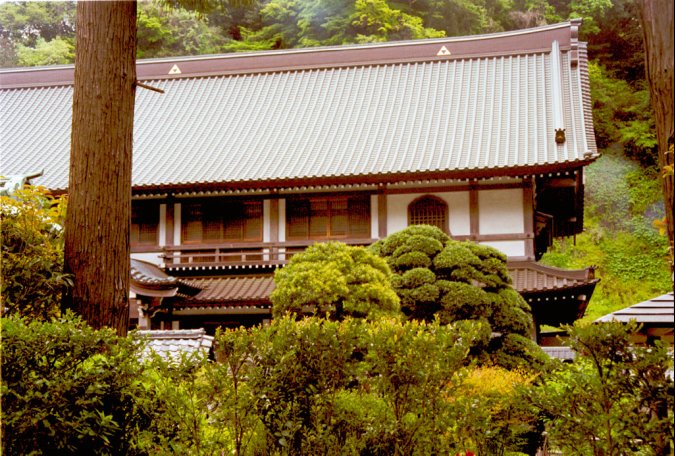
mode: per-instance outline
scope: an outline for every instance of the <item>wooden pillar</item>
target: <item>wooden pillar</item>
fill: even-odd
[[[535,260],[535,243],[534,208],[533,178],[528,179],[524,179],[523,196],[524,229],[526,235],[525,244],[525,255],[528,260]]]
[[[384,238],[388,235],[387,218],[387,195],[385,191],[386,187],[384,185],[380,185],[378,193],[378,235],[380,239]]]
[[[480,234],[479,211],[479,201],[478,188],[477,181],[470,181],[469,200],[469,206],[470,228],[470,239],[476,241]]]

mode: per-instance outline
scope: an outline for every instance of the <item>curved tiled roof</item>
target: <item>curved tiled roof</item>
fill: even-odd
[[[222,56],[147,63],[147,68],[167,67],[161,77],[157,71],[146,72],[145,83],[164,90],[164,94],[137,89],[134,134],[133,184],[136,189],[205,186],[276,186],[326,180],[339,182],[394,181],[417,176],[458,177],[509,175],[584,165],[595,153],[584,45],[576,42],[576,22],[535,29],[484,36],[345,47],[268,52],[243,56]],[[66,189],[68,178],[72,90],[66,77],[59,85],[39,84],[53,71],[0,72],[3,87],[0,91],[3,175],[45,170],[35,183],[54,189]],[[566,139],[562,144],[555,141],[555,129],[564,128]],[[172,64],[183,68],[179,75],[166,75]],[[11,81],[20,77],[34,82],[23,85]],[[139,63],[139,75],[143,74],[144,63]],[[203,65],[190,73],[191,65]],[[444,46],[450,54],[439,53]]]
[[[270,303],[269,296],[275,288],[273,275],[261,275],[259,276],[233,276],[190,279],[190,284],[203,290],[196,295],[180,301],[176,306],[181,307],[218,305],[254,303]],[[552,290],[568,290],[577,287],[593,285],[600,280],[594,278],[590,269],[578,270],[565,270],[541,265],[528,261],[508,263],[508,269],[513,281],[514,288],[520,293],[537,292],[544,292]]]
[[[577,270],[568,270],[544,265],[530,261],[522,261],[518,262],[508,262],[508,268],[512,278],[514,288],[523,293],[566,289],[584,286],[597,283],[600,280],[595,278],[594,272],[593,268],[589,268]]]
[[[199,287],[167,274],[157,266],[148,262],[132,258],[130,269],[130,289],[136,294],[145,296],[170,297],[180,294],[186,296],[193,296],[201,290]]]
[[[181,307],[192,304],[201,306],[211,303],[233,302],[242,303],[246,302],[257,303],[264,302],[268,304],[271,292],[275,289],[274,281],[272,276],[233,276],[229,277],[220,277],[192,279],[190,283],[194,286],[201,288],[202,291],[193,297],[184,300],[178,305]]]

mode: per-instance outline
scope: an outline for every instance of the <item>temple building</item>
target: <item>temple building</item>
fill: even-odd
[[[432,224],[456,238],[493,246],[506,254],[515,287],[532,306],[537,325],[570,323],[583,315],[597,281],[591,268],[569,272],[536,263],[555,238],[573,236],[583,230],[584,168],[598,157],[593,130],[586,45],[578,40],[579,20],[564,23],[489,35],[138,61],[138,80],[165,93],[137,88],[134,139],[132,221],[132,316],[144,329],[206,329],[209,334],[218,326],[258,324],[271,318],[269,294],[274,287],[273,273],[295,253],[318,241],[337,240],[353,245],[366,245],[413,224]],[[70,66],[0,70],[0,126],[2,134],[0,175],[16,175],[44,171],[32,181],[57,193],[67,193],[74,67]]]

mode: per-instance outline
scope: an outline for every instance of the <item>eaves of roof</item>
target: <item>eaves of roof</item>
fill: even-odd
[[[531,261],[514,261],[508,263],[508,268],[511,275],[514,287],[521,293],[530,294],[560,290],[569,290],[596,284],[600,279],[595,278],[594,268],[588,268],[573,270],[558,268]]]

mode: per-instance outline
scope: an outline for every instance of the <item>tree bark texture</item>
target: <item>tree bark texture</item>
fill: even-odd
[[[673,74],[674,47],[673,0],[638,0],[644,39],[646,76],[649,83],[651,100],[654,112],[658,145],[659,168],[664,172],[663,184],[663,190],[666,213],[667,230],[671,252],[671,261],[673,253],[673,155],[671,147],[673,147],[674,121],[673,111],[674,107],[673,88],[674,83]],[[670,166],[670,173],[665,171]]]
[[[77,34],[74,85],[68,208],[65,231],[65,271],[74,274],[74,286],[65,296],[64,307],[78,313],[94,328],[111,327],[121,335],[126,334],[128,323],[128,301],[130,270],[130,252],[129,241],[131,206],[131,173],[136,71],[135,61],[136,39],[136,2],[81,1],[77,5]]]

